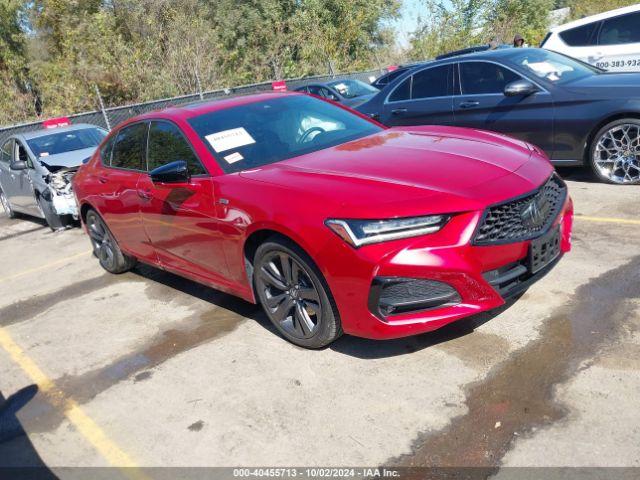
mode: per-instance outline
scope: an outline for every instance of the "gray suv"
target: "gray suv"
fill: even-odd
[[[78,216],[77,206],[72,190],[71,179],[84,160],[90,157],[107,133],[104,129],[88,124],[76,124],[76,125],[53,129],[46,129],[13,135],[2,144],[0,150],[0,201],[6,215],[12,219],[19,213],[44,218],[53,230],[62,229]]]

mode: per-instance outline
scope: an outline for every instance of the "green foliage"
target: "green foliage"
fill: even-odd
[[[44,116],[96,109],[95,85],[99,88],[108,106],[197,92],[199,85],[205,90],[302,75],[326,73],[330,61],[336,70],[352,70],[372,67],[376,56],[385,55],[394,38],[382,22],[397,16],[400,0],[209,0],[0,0],[0,84],[7,93],[0,101],[3,124],[35,115],[33,92],[37,92]]]
[[[565,6],[571,6],[571,11],[569,20],[573,20],[615,9],[636,4],[638,0],[576,0],[569,2],[571,3]]]

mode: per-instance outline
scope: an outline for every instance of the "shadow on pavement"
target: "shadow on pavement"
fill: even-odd
[[[5,399],[4,395],[0,391],[0,478],[23,479],[58,479],[42,460],[35,449],[17,416],[17,412],[34,398],[38,391],[37,385],[33,384],[22,389]]]

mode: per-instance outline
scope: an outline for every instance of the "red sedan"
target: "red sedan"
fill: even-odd
[[[490,132],[444,127],[385,127],[348,109],[309,95],[268,93],[174,108],[137,117],[117,127],[75,177],[74,184],[82,219],[100,263],[108,272],[119,273],[131,269],[137,261],[145,262],[262,305],[273,324],[291,342],[311,349],[327,345],[344,332],[368,338],[395,338],[434,330],[448,323],[502,305],[508,297],[516,296],[549,271],[570,248],[573,207],[564,182],[557,176],[543,152],[530,144]]]

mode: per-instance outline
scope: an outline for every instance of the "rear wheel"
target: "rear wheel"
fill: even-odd
[[[640,184],[640,120],[632,118],[627,118],[610,122],[597,132],[590,148],[590,164],[594,173],[600,180],[614,184]]]
[[[8,199],[5,195],[3,191],[0,190],[0,204],[2,205],[3,211],[5,216],[12,219],[16,217],[16,213],[14,212]]]
[[[89,210],[86,215],[86,223],[88,231],[93,248],[93,253],[99,260],[100,265],[106,270],[111,273],[117,274],[125,272],[131,269],[136,263],[136,259],[122,252],[117,243],[104,222],[95,210]]]
[[[338,312],[328,286],[321,273],[307,254],[293,243],[284,239],[274,238],[264,243],[257,249],[254,264],[254,274],[256,291],[265,312],[272,323],[285,338],[294,344],[307,348],[319,348],[327,345],[337,339],[342,333]]]

